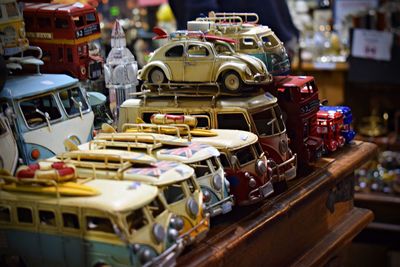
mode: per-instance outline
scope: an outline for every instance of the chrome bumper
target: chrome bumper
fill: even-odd
[[[251,191],[248,196],[249,200],[249,201],[244,202],[247,204],[251,204],[260,201],[273,193],[274,193],[273,185],[272,184],[271,180],[269,181],[263,185]]]
[[[297,154],[294,154],[290,159],[286,161],[276,165],[273,169],[273,179],[276,181],[280,181],[287,180],[285,181],[291,180],[295,178],[297,173]]]
[[[272,80],[273,79],[271,74],[267,74],[267,75],[259,73],[258,73],[254,75],[251,80],[247,79],[244,82],[244,83],[249,84],[265,84],[271,82]]]
[[[166,267],[171,266],[175,266],[176,264],[176,258],[180,255],[184,248],[184,244],[183,239],[179,239],[177,242],[167,249],[162,253],[144,265],[142,266],[144,267],[157,266]]]
[[[211,205],[207,205],[206,208],[206,213],[207,211],[210,215],[212,217],[230,212],[234,203],[233,199],[233,195],[231,195]]]

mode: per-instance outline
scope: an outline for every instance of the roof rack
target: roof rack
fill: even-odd
[[[99,149],[106,149],[110,147],[122,147],[127,148],[128,151],[131,151],[133,149],[146,149],[147,153],[147,154],[151,155],[152,151],[155,149],[162,147],[163,144],[155,139],[156,138],[153,136],[149,137],[153,139],[153,141],[150,145],[150,143],[143,142],[139,142],[136,135],[133,136],[134,142],[128,141],[117,141],[113,140],[114,138],[112,137],[112,140],[93,140],[89,142],[89,149],[92,149],[93,144],[94,145]]]
[[[248,23],[257,24],[259,20],[259,17],[257,13],[250,13],[244,12],[240,13],[236,12],[214,12],[215,16],[219,18],[234,17],[238,17],[242,18],[243,23]],[[250,18],[253,18],[253,20],[248,19]]]
[[[147,130],[145,129],[150,130],[155,132],[159,134],[163,134],[174,135],[178,137],[179,138],[183,138],[182,135],[182,131],[184,131],[187,133],[187,137],[188,141],[191,141],[192,137],[191,135],[189,126],[185,124],[164,125],[145,123],[140,123],[136,124],[132,123],[124,123],[122,127],[122,132],[126,132],[128,128],[133,128],[138,130],[139,131],[145,132]]]
[[[193,31],[183,30],[179,30],[169,34],[169,39],[172,40],[192,39],[199,39],[203,41],[205,41],[205,36],[203,32],[201,31]]]

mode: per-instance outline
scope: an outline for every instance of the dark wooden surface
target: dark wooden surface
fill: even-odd
[[[353,207],[353,188],[354,182],[353,171],[375,155],[377,150],[374,144],[363,142],[356,143],[322,159],[316,164],[314,172],[308,176],[297,179],[290,184],[289,190],[260,204],[247,207],[237,207],[230,213],[212,219],[210,233],[203,241],[190,247],[178,260],[178,266],[286,266],[290,265],[303,266],[319,266],[327,263],[365,227],[374,217],[369,210]]]

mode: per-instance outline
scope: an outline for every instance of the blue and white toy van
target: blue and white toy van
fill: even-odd
[[[40,75],[30,75],[9,77],[0,93],[0,103],[15,134],[20,156],[23,163],[30,164],[35,162],[40,159],[49,158],[66,150],[63,143],[66,138],[70,139],[75,143],[80,144],[91,140],[92,135],[94,115],[88,102],[85,90],[80,85],[78,80],[66,75],[56,74],[44,74]]]
[[[341,135],[345,138],[346,143],[347,143],[351,142],[354,138],[356,134],[354,130],[352,129],[351,124],[353,119],[352,116],[351,108],[347,106],[322,106],[321,105],[320,110],[329,111],[335,111],[339,112],[343,114],[343,126],[341,131]]]

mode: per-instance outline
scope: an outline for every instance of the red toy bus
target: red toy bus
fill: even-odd
[[[25,21],[27,36],[31,45],[35,45],[41,47],[43,54],[42,60],[46,63],[41,68],[43,72],[54,73],[65,73],[82,80],[90,79],[94,80],[101,76],[103,68],[103,60],[98,54],[98,47],[94,46],[94,41],[100,38],[100,26],[97,11],[89,5],[80,3],[70,4],[32,3],[26,3],[24,9],[23,15]]]
[[[345,138],[341,135],[341,131],[343,126],[343,113],[336,111],[329,111],[319,110],[317,114],[317,132],[322,139],[323,137],[324,145],[324,152],[331,152],[335,151],[338,147],[342,147],[345,142]]]
[[[317,130],[317,113],[319,109],[318,87],[315,82],[314,77],[310,76],[275,76],[273,85],[268,90],[278,98],[278,103],[286,117],[286,124],[290,141],[289,146],[298,156],[299,170],[308,170],[310,166],[309,163],[321,157],[323,145],[322,139],[318,137]]]

